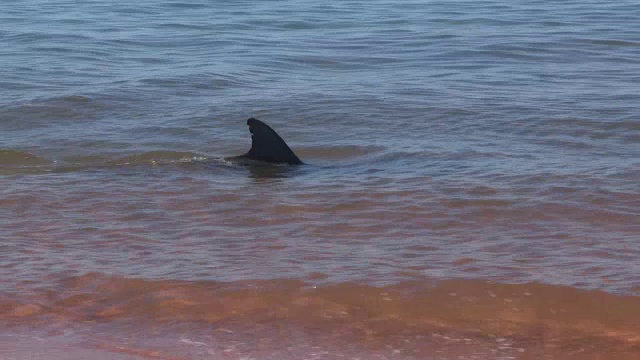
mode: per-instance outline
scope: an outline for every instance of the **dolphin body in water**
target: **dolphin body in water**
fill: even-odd
[[[296,155],[280,136],[269,126],[260,120],[250,117],[247,121],[252,137],[252,144],[250,149],[246,154],[238,156],[227,158],[227,160],[245,163],[247,159],[249,164],[255,161],[267,163],[279,164],[300,165],[304,164]]]

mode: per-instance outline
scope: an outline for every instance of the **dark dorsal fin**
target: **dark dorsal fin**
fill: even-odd
[[[252,137],[252,144],[251,148],[243,157],[255,160],[273,163],[304,164],[294,153],[285,142],[273,129],[263,122],[254,118],[249,118],[247,121]]]

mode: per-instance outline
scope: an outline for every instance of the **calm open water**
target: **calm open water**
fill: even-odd
[[[634,1],[334,1],[235,1],[173,0],[106,1],[3,0],[0,5],[0,322],[5,359],[37,357],[37,347],[103,353],[106,359],[327,358],[470,359],[609,358],[640,359],[640,65],[640,6]],[[225,161],[223,157],[242,154],[251,146],[246,120],[251,115],[269,123],[309,166],[248,167]],[[52,360],[70,356],[50,350]]]

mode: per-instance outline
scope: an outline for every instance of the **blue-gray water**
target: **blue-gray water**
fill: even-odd
[[[60,293],[73,292],[64,279],[88,276],[119,283],[126,279],[220,282],[297,279],[319,287],[353,282],[381,287],[415,279],[491,281],[519,284],[533,282],[633,296],[640,295],[640,8],[635,1],[334,1],[83,1],[5,0],[0,3],[0,299],[0,306],[25,302],[35,289],[55,287]],[[251,146],[246,119],[253,116],[270,124],[308,165],[301,167],[252,168],[226,162],[222,158],[243,153]]]

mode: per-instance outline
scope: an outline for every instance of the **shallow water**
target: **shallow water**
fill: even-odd
[[[83,343],[85,333],[98,337],[88,348],[125,348],[123,327],[133,345],[129,355],[199,358],[186,341],[174,353],[161,348],[178,327],[187,340],[206,344],[219,353],[232,344],[244,349],[233,357],[283,358],[283,338],[301,339],[292,358],[376,357],[383,358],[563,358],[611,355],[633,358],[640,336],[640,121],[640,24],[636,3],[485,1],[481,2],[351,1],[329,4],[306,1],[209,2],[205,1],[57,2],[29,0],[0,3],[0,173],[0,320],[8,324],[2,342],[11,337],[54,339],[59,328],[79,329],[61,342]],[[252,115],[270,124],[309,166],[243,166],[223,159],[246,152],[251,143],[245,120]],[[405,299],[389,307],[371,305],[379,292]],[[535,294],[535,300],[511,306],[524,293]],[[271,337],[272,343],[261,348],[254,342]],[[153,336],[142,335],[149,326],[160,332]],[[27,356],[18,344],[13,357]],[[557,320],[547,314],[571,313]]]

